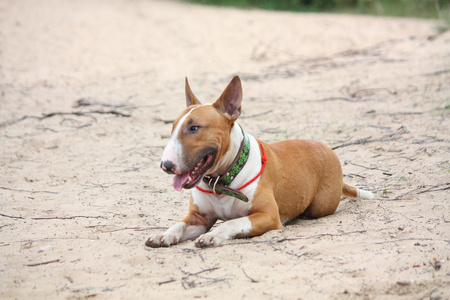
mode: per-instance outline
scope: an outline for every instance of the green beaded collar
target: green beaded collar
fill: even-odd
[[[208,191],[202,189],[197,186],[200,191],[215,194],[225,194],[236,198],[241,200],[245,202],[249,201],[246,195],[239,191],[228,187],[236,177],[245,165],[248,159],[250,151],[250,143],[248,135],[241,127],[241,129],[244,137],[241,143],[239,152],[235,159],[226,172],[222,175],[215,178],[210,176],[204,176],[203,180],[210,189],[212,189],[212,192]]]

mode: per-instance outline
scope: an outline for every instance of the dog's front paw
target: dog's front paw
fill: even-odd
[[[224,239],[218,236],[214,235],[210,233],[207,233],[202,235],[195,241],[195,245],[200,248],[210,247],[211,246],[217,246],[221,245],[224,240]]]
[[[161,235],[156,235],[151,237],[146,241],[145,245],[149,247],[155,248],[162,247],[168,247],[172,245],[174,245],[178,243],[178,241],[175,235],[171,234],[163,234]]]

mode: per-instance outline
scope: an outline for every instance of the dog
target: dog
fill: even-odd
[[[284,224],[301,215],[313,218],[317,218],[333,214],[337,208],[342,195],[355,198],[371,199],[375,196],[370,192],[344,184],[340,161],[335,153],[323,142],[303,139],[289,140],[267,144],[256,139],[245,131],[236,121],[241,114],[242,88],[240,78],[236,75],[213,104],[201,104],[191,90],[187,78],[185,82],[186,108],[174,122],[170,139],[164,150],[161,161],[161,168],[166,172],[174,175],[173,186],[176,190],[192,189],[188,213],[186,217],[162,234],[152,236],[145,242],[148,247],[168,247],[186,240],[196,239],[195,243],[197,247],[217,246],[230,239],[242,237],[251,237],[261,235],[270,230],[282,229]],[[225,221],[209,232],[218,219]]]

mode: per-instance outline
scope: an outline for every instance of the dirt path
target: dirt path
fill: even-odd
[[[195,298],[226,299],[448,299],[450,295],[450,210],[449,199],[450,117],[450,33],[435,36],[433,21],[324,14],[303,14],[205,7],[170,1],[133,0],[91,1],[48,0],[36,1],[0,1],[0,299],[66,299],[91,298],[126,299]],[[193,91],[206,103],[215,99],[235,73],[241,76],[244,89],[243,115],[239,122],[251,134],[267,142],[290,138],[312,138],[325,141],[334,148],[342,162],[346,182],[375,192],[374,201],[352,201],[344,198],[335,215],[315,220],[298,219],[281,231],[272,231],[260,237],[230,241],[218,248],[198,249],[189,241],[168,249],[145,249],[144,242],[149,235],[161,231],[183,217],[187,210],[188,192],[178,193],[171,188],[171,177],[159,170],[159,160],[170,133],[170,123],[184,107],[184,75],[189,77]]]

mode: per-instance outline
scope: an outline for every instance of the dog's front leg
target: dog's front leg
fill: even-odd
[[[196,211],[190,211],[188,215],[180,222],[174,225],[168,229],[165,233],[158,235],[151,236],[146,243],[147,246],[155,248],[160,247],[168,247],[172,245],[178,244],[179,242],[196,238],[208,231],[212,227],[217,220],[214,218],[209,218],[202,215]]]
[[[190,225],[187,223],[182,221],[170,227],[165,233],[161,234],[152,236],[147,240],[146,245],[153,248],[162,247],[168,247],[177,244],[182,241],[196,238],[207,231],[207,227],[202,225]]]
[[[224,222],[215,229],[198,237],[195,243],[197,247],[204,247],[221,245],[223,241],[239,237],[247,237],[260,235],[270,230],[283,228],[278,216],[274,217],[267,213],[262,212],[258,212],[245,217],[235,219]]]

